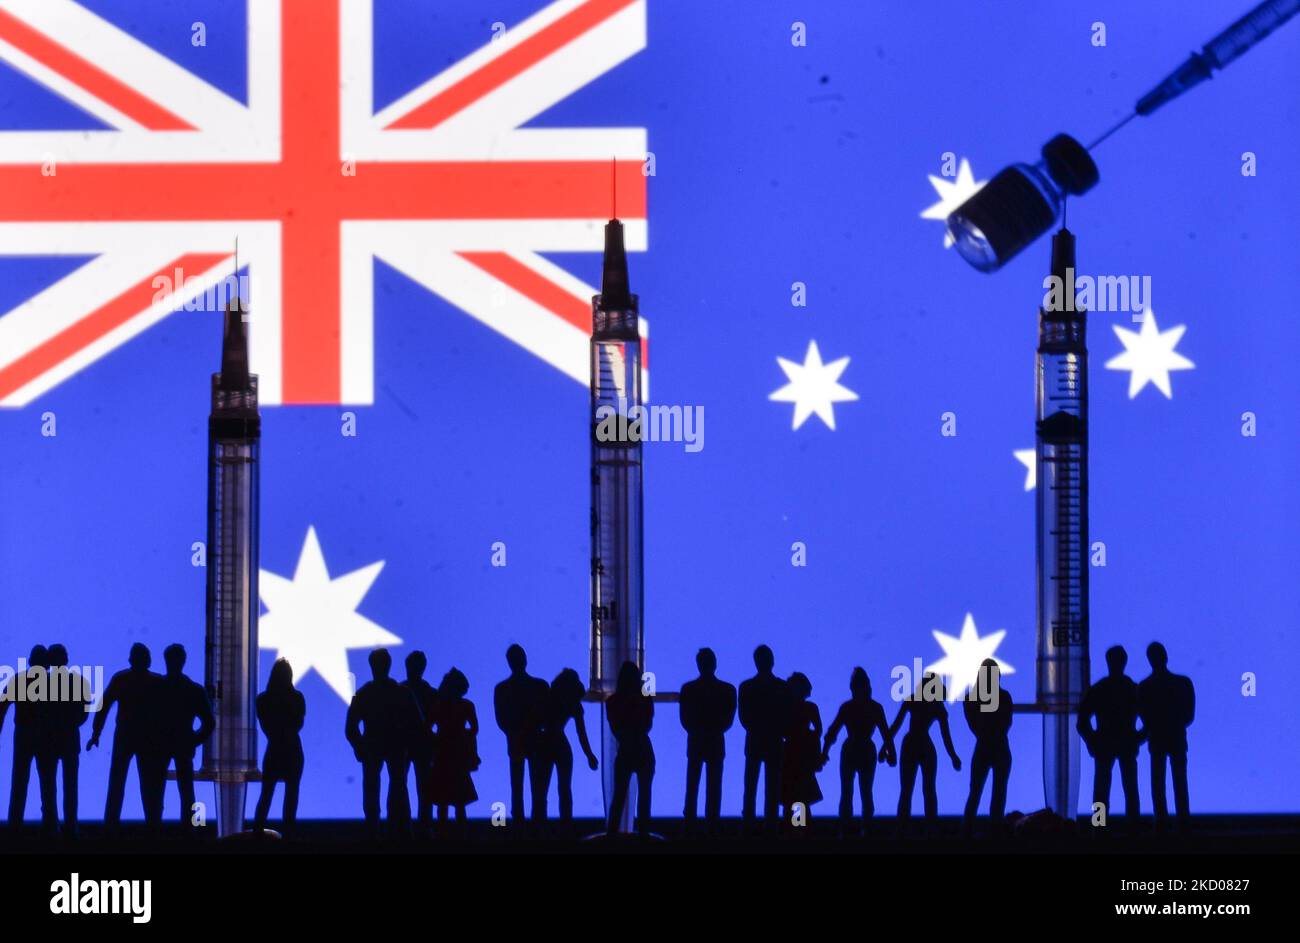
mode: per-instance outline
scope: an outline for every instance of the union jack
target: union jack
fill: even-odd
[[[377,257],[581,383],[587,383],[591,287],[538,253],[600,250],[614,186],[630,250],[646,249],[646,133],[644,128],[521,128],[525,123],[635,54],[646,45],[645,0],[557,0],[380,110],[372,108],[373,0],[248,0],[248,104],[238,101],[72,0],[0,1],[0,58],[109,125],[112,131],[0,131],[0,255],[91,255],[95,258],[0,317],[0,406],[24,406],[229,277],[235,244],[250,268],[250,349],[264,404],[371,404],[374,390],[373,259]],[[191,277],[173,285],[176,269]]]

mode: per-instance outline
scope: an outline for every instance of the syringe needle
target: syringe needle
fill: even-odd
[[[1097,139],[1086,148],[1090,151],[1103,142],[1135,117],[1137,116],[1137,111],[1131,113],[1104,133]]]

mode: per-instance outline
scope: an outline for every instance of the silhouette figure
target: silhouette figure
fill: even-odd
[[[450,806],[455,808],[458,825],[463,825],[466,816],[465,807],[478,798],[471,775],[481,765],[477,750],[478,720],[474,704],[465,697],[469,688],[467,677],[455,667],[445,674],[438,689],[436,721],[437,726],[434,750],[436,756],[431,787],[433,803],[437,806],[439,822],[446,823]]]
[[[531,789],[533,814],[536,819],[544,803],[544,752],[542,732],[548,687],[544,680],[528,675],[526,671],[527,659],[524,649],[519,644],[513,644],[507,649],[506,658],[512,674],[497,685],[494,692],[494,710],[497,726],[506,734],[509,759],[511,791],[511,817],[518,823],[524,823],[523,785],[526,764]]]
[[[815,775],[823,766],[821,745],[822,723],[818,707],[809,699],[812,692],[812,685],[808,678],[800,672],[793,672],[787,682],[789,708],[781,770],[782,804],[785,808],[785,825],[793,824],[793,808],[796,803],[802,804],[805,823],[811,817],[811,806],[824,798]]]
[[[300,734],[305,722],[306,705],[304,695],[293,686],[293,669],[285,659],[279,658],[273,665],[266,688],[256,699],[257,718],[268,743],[263,757],[261,787],[254,817],[254,827],[258,832],[265,828],[277,783],[283,783],[285,788],[282,809],[282,820],[286,829],[295,823],[300,784],[304,766],[304,754]]]
[[[779,818],[779,808],[783,738],[789,715],[787,683],[773,674],[774,656],[769,646],[759,645],[753,656],[757,674],[740,685],[738,701],[740,722],[746,731],[743,807],[743,819],[751,827],[754,821],[759,775],[763,773],[765,820],[773,826]]]
[[[699,788],[702,770],[707,766],[705,817],[710,831],[717,829],[720,818],[723,767],[725,754],[725,734],[733,724],[737,708],[737,692],[734,686],[716,677],[717,660],[713,651],[703,647],[695,656],[699,677],[684,684],[680,690],[679,708],[680,721],[687,734],[687,771],[684,816],[688,823],[696,820]]]
[[[960,771],[961,763],[952,743],[946,705],[946,688],[934,673],[925,671],[920,689],[904,700],[894,721],[889,728],[890,736],[896,735],[906,717],[910,717],[909,729],[902,741],[900,760],[900,794],[897,813],[900,825],[910,818],[912,796],[918,769],[921,773],[925,817],[931,820],[937,818],[937,754],[929,732],[932,723],[938,722],[943,742],[955,770]]]
[[[632,777],[636,776],[638,789],[635,828],[639,834],[649,833],[651,811],[651,786],[655,768],[655,758],[649,734],[653,721],[653,700],[641,692],[641,669],[630,660],[621,666],[614,691],[604,703],[611,732],[618,744],[614,764],[614,786],[609,808],[607,831],[614,832],[621,817]]]
[[[171,644],[163,652],[166,671],[160,689],[160,708],[159,723],[164,754],[162,759],[164,772],[169,764],[174,764],[181,805],[180,819],[183,826],[192,822],[195,804],[194,775],[193,764],[195,752],[210,736],[215,726],[212,708],[204,687],[183,674],[187,653],[181,644]],[[199,725],[197,731],[193,725],[197,719]]]
[[[434,762],[434,737],[433,728],[436,721],[438,691],[424,677],[427,666],[427,658],[422,651],[414,650],[404,659],[407,676],[401,685],[410,690],[420,710],[423,722],[411,747],[411,760],[415,776],[418,811],[418,823],[426,834],[432,825],[433,800],[431,791]]]
[[[118,708],[111,755],[108,788],[104,818],[106,827],[114,832],[119,824],[127,774],[131,759],[135,760],[142,804],[146,822],[155,827],[161,822],[166,768],[165,748],[159,723],[162,705],[161,688],[163,677],[150,670],[152,660],[148,647],[138,642],[132,645],[128,659],[129,668],[115,673],[106,687],[100,709],[96,714],[92,726],[92,734],[86,745],[88,751],[98,746],[109,713],[115,704]]]
[[[559,673],[550,686],[544,712],[543,733],[544,764],[542,768],[543,781],[539,800],[534,810],[540,809],[540,818],[545,819],[550,779],[554,772],[556,779],[560,821],[567,825],[572,821],[573,802],[572,789],[573,753],[565,732],[569,719],[573,719],[579,743],[591,770],[597,770],[599,765],[588,738],[582,702],[586,689],[575,669],[567,668]]]
[[[1007,791],[1012,759],[1007,733],[1012,723],[1013,702],[1009,693],[1001,687],[1001,672],[996,660],[989,658],[982,661],[976,685],[968,691],[963,707],[967,723],[976,740],[971,762],[970,790],[965,808],[963,826],[967,833],[971,833],[988,774],[992,771],[993,779],[990,801],[990,823],[999,829],[1004,818]]]
[[[1169,823],[1166,796],[1166,765],[1172,773],[1176,813],[1179,827],[1185,829],[1189,818],[1186,728],[1194,721],[1195,699],[1193,684],[1188,677],[1171,673],[1167,667],[1168,656],[1165,648],[1160,642],[1152,642],[1147,648],[1147,657],[1152,669],[1151,674],[1138,685],[1138,706],[1150,754],[1152,796],[1156,825],[1161,829]]]
[[[877,754],[872,734],[879,729],[882,739],[882,756],[892,766],[896,764],[895,745],[888,726],[883,706],[873,699],[870,681],[864,668],[854,667],[849,684],[851,697],[841,705],[826,734],[822,752],[822,764],[829,762],[830,748],[835,742],[841,729],[846,730],[846,740],[840,751],[840,794],[839,813],[842,830],[847,831],[852,819],[854,782],[856,778],[860,794],[864,827],[874,814],[873,788]]]
[[[1109,674],[1092,684],[1081,701],[1076,726],[1089,753],[1094,758],[1094,778],[1093,801],[1103,803],[1109,817],[1112,770],[1118,761],[1125,804],[1125,823],[1130,829],[1136,826],[1140,812],[1137,766],[1138,749],[1147,735],[1137,729],[1139,692],[1137,684],[1123,673],[1128,660],[1126,650],[1121,646],[1112,646],[1105,654]]]
[[[8,821],[10,829],[16,831],[23,823],[32,765],[36,764],[41,801],[42,826],[47,832],[57,825],[57,794],[53,768],[50,762],[49,737],[49,703],[43,698],[48,691],[48,653],[45,646],[37,644],[31,650],[26,671],[13,677],[0,696],[0,728],[9,709],[13,704],[15,716],[14,755]]]
[[[51,689],[60,695],[49,707],[48,755],[47,762],[51,781],[55,780],[58,769],[62,769],[64,821],[62,834],[67,838],[75,838],[78,830],[78,786],[79,756],[81,749],[80,728],[90,718],[88,709],[92,694],[89,684],[80,673],[68,667],[69,658],[66,648],[60,642],[49,646],[48,654],[51,676]]]
[[[386,768],[388,777],[387,814],[389,825],[401,831],[410,826],[410,807],[407,779],[410,745],[418,736],[423,720],[413,694],[390,677],[392,661],[390,653],[382,648],[373,650],[368,658],[373,678],[357,691],[348,709],[345,728],[346,736],[363,771],[363,807],[365,818],[372,831],[377,829],[380,816],[379,792],[381,771]]]

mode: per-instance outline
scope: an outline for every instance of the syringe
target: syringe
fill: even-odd
[[[1208,42],[1199,53],[1194,53],[1183,63],[1137,102],[1135,110],[1089,145],[1092,150],[1135,117],[1148,115],[1211,76],[1213,71],[1222,70],[1300,11],[1300,0],[1265,0]]]
[[[1043,779],[1047,806],[1059,815],[1072,819],[1076,813],[1080,767],[1079,744],[1075,731],[1075,715],[1089,679],[1088,464],[1088,374],[1085,312],[1074,304],[1075,238],[1063,227],[1052,238],[1051,269],[1056,288],[1040,312],[1036,362],[1037,706],[1043,713]]]
[[[638,296],[630,292],[622,223],[614,219],[607,224],[601,293],[593,298],[593,326],[590,343],[591,365],[590,395],[591,463],[591,606],[590,689],[602,701],[613,693],[621,665],[630,661],[644,669],[643,608],[643,548],[641,343]],[[618,750],[602,706],[603,773],[607,814],[614,787],[614,758]],[[630,786],[620,822],[610,823],[612,831],[631,832],[633,810],[637,808],[635,786]]]

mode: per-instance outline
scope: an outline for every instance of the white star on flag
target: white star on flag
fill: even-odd
[[[949,180],[943,177],[928,175],[929,181],[940,197],[939,201],[921,212],[920,216],[925,219],[945,221],[950,214],[984,186],[987,181],[975,181],[971,167],[966,157],[961,159],[955,180]],[[945,230],[944,248],[952,247],[954,241],[950,233]]]
[[[859,400],[858,394],[841,385],[838,380],[848,365],[850,357],[843,357],[828,364],[823,363],[815,339],[809,345],[802,365],[778,356],[777,361],[789,381],[786,385],[768,396],[771,401],[795,403],[792,429],[797,430],[814,413],[832,430],[836,429],[833,408],[833,403]]]
[[[1024,483],[1024,491],[1028,492],[1034,490],[1036,486],[1036,449],[1031,448],[1012,451],[1014,458],[1026,467],[1026,475]]]
[[[984,637],[978,635],[972,613],[967,613],[958,638],[933,629],[932,634],[943,650],[945,656],[924,669],[949,677],[947,701],[952,702],[961,698],[969,688],[977,682],[979,669],[984,659],[993,658],[1004,675],[1015,673],[1013,667],[993,655],[1006,634],[1006,630],[998,630]]]
[[[1172,397],[1170,371],[1193,369],[1194,363],[1174,350],[1184,333],[1187,326],[1179,325],[1162,332],[1158,329],[1154,312],[1148,309],[1143,316],[1140,334],[1113,324],[1113,329],[1126,349],[1105,363],[1107,369],[1130,371],[1129,398],[1133,399],[1149,382],[1161,391],[1167,399]]]
[[[355,611],[385,564],[382,560],[335,578],[329,576],[315,528],[309,527],[292,581],[263,569],[259,571],[260,597],[269,610],[259,622],[259,648],[273,649],[290,663],[297,680],[314,668],[346,704],[353,695],[353,678],[349,670],[347,650],[400,644],[402,640]]]

